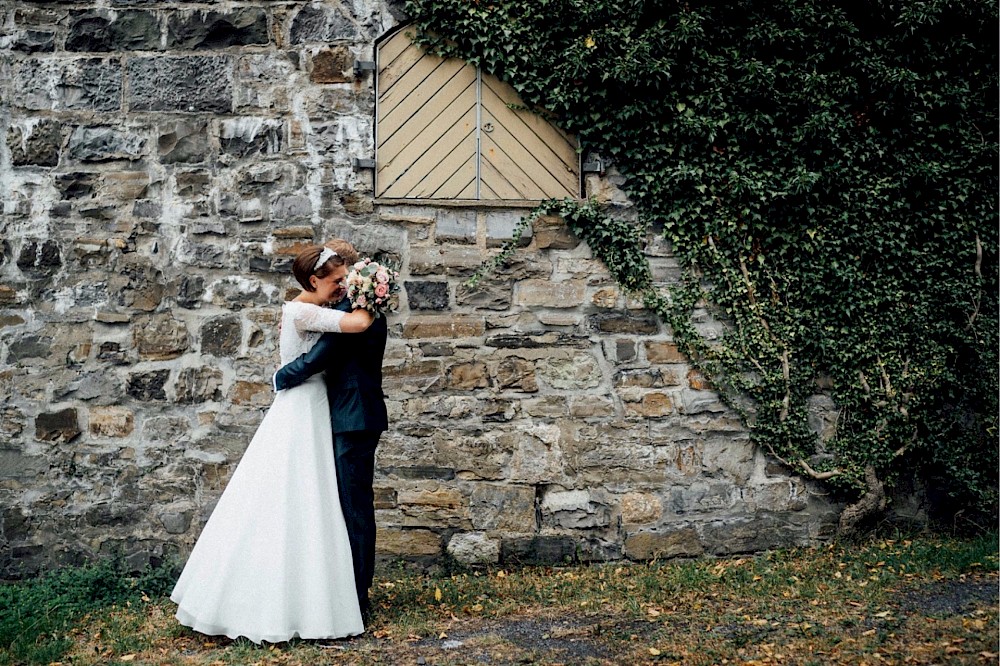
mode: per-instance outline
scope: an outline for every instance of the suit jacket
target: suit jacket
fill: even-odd
[[[300,385],[311,376],[324,371],[331,416],[333,433],[360,431],[384,431],[388,429],[387,413],[382,390],[382,364],[387,338],[387,319],[383,316],[376,319],[367,330],[361,333],[324,333],[310,351],[279,369],[274,378],[275,388],[281,390]],[[349,312],[352,306],[346,297],[335,308]]]

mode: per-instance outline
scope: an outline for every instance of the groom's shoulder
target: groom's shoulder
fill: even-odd
[[[345,312],[349,312],[353,310],[350,299],[345,297],[342,300],[335,304],[330,306],[333,309],[340,310]]]

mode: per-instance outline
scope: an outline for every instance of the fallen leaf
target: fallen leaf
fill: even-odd
[[[654,647],[652,647],[648,649],[649,654],[653,656],[658,656],[662,653],[661,652],[660,650]]]
[[[442,593],[440,589],[441,588],[435,588],[434,599],[439,602],[442,600]]]
[[[132,661],[136,658],[136,654],[127,654],[120,657],[119,656],[119,661],[127,662],[128,661]]]

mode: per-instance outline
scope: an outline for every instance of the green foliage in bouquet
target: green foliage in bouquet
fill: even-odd
[[[991,523],[997,507],[998,429],[997,6],[982,0],[872,1],[856,3],[810,0],[770,3],[736,0],[693,3],[647,0],[411,0],[406,3],[417,39],[438,53],[464,58],[513,85],[528,105],[542,109],[627,177],[624,187],[640,213],[638,224],[622,222],[593,202],[547,202],[539,212],[561,214],[622,283],[668,321],[679,344],[744,419],[756,443],[788,465],[857,500],[841,517],[844,531],[885,505],[884,487],[905,474]],[[653,284],[642,239],[652,231],[668,238],[685,272],[682,284]],[[840,410],[833,437],[821,443],[809,423],[809,402],[824,392]],[[706,302],[725,327],[722,339],[709,343],[695,331],[690,314]]]

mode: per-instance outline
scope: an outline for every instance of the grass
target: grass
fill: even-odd
[[[751,557],[565,567],[537,567],[458,572],[448,575],[422,575],[399,568],[382,568],[374,592],[375,618],[365,637],[343,642],[292,641],[274,646],[202,636],[176,624],[166,588],[143,595],[139,579],[109,580],[111,569],[70,570],[34,582],[0,587],[0,653],[0,664],[148,664],[222,666],[229,664],[322,664],[423,663],[442,666],[464,664],[835,664],[998,663],[997,535],[970,540],[918,538],[778,551]],[[67,578],[81,582],[73,588],[76,602],[56,584]],[[32,592],[11,605],[9,588]]]

